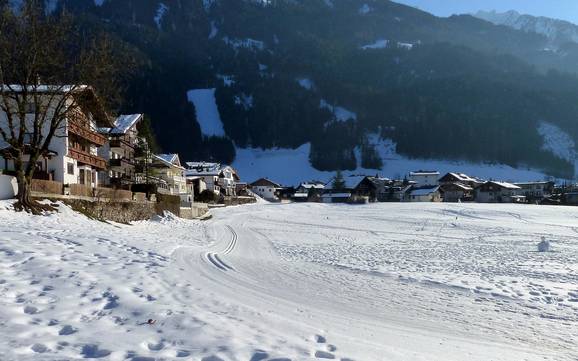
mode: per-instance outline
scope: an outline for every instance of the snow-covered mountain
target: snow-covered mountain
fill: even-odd
[[[504,13],[493,11],[479,11],[473,15],[479,18],[488,21],[497,25],[504,25],[519,30],[537,33],[545,36],[555,44],[559,44],[570,41],[578,44],[578,26],[570,22],[546,17],[539,17],[522,14],[516,11],[512,10]]]

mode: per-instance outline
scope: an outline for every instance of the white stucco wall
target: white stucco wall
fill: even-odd
[[[14,198],[18,191],[18,188],[16,178],[11,176],[3,175],[0,174],[0,200],[10,199]]]

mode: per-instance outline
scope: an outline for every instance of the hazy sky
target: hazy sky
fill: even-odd
[[[393,1],[410,5],[432,13],[439,16],[447,16],[458,13],[467,13],[474,12],[478,10],[496,10],[500,11],[515,10],[526,14],[551,17],[570,21],[578,24],[578,0],[393,0]]]

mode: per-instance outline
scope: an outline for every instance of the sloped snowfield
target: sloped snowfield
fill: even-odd
[[[11,212],[9,202],[0,202],[0,360],[68,360],[83,359],[149,361],[154,360],[353,360],[382,361],[431,360],[577,360],[578,351],[578,208],[504,205],[428,204],[382,204],[363,206],[307,204],[282,205],[262,204],[216,210],[214,219],[205,223],[166,217],[130,225],[110,224],[90,220],[61,206],[60,214],[38,217]],[[551,252],[537,252],[542,236],[551,242]]]

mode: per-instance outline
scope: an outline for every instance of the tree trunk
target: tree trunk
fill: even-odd
[[[41,214],[45,211],[52,211],[56,209],[48,205],[44,205],[39,203],[35,200],[31,198],[31,188],[32,176],[26,176],[23,171],[19,171],[16,176],[18,185],[18,193],[16,197],[17,201],[14,206],[16,211],[25,211],[37,215]]]

